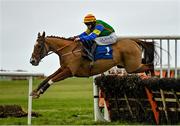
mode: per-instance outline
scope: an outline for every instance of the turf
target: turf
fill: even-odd
[[[33,111],[40,113],[42,116],[36,118],[32,118],[32,124],[35,125],[72,125],[70,124],[77,125],[83,125],[90,124],[88,125],[99,124],[110,124],[108,123],[95,122],[94,120],[93,107],[93,103],[92,78],[71,78],[60,82],[58,82],[49,88],[39,99],[33,100]],[[16,104],[22,106],[23,110],[27,111],[28,91],[28,81],[26,80],[16,80],[14,81],[0,80],[0,105],[9,105]],[[26,125],[27,123],[27,119],[26,117],[20,118],[14,118],[10,117],[8,118],[0,118],[0,125]],[[41,80],[34,79],[33,88],[34,88],[39,84]]]
[[[47,90],[39,99],[33,100],[33,111],[43,115],[39,117],[32,118],[32,124],[35,125],[105,125],[136,124],[136,123],[120,121],[116,122],[95,122],[94,120],[93,99],[93,95],[92,78],[70,78],[56,83]],[[14,81],[0,80],[0,105],[11,105],[16,104],[22,106],[23,110],[27,112],[28,92],[28,80],[18,80]],[[19,118],[14,118],[11,117],[7,118],[0,118],[0,125],[27,125],[27,117]],[[34,79],[33,88],[34,88],[43,80]]]

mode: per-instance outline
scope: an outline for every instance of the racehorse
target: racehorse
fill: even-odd
[[[30,61],[31,64],[35,66],[39,65],[39,63],[44,57],[48,55],[52,52],[57,54],[59,56],[60,64],[60,68],[55,72],[51,75],[46,78],[43,82],[41,82],[37,88],[33,90],[34,91],[30,94],[34,97],[32,98],[37,98],[41,95],[40,94],[44,93],[49,86],[56,82],[67,78],[70,77],[76,76],[77,77],[87,77],[102,73],[117,65],[122,67],[125,68],[128,73],[136,73],[150,71],[153,75],[154,67],[153,63],[154,57],[154,49],[148,48],[154,46],[154,42],[148,43],[147,42],[136,39],[118,39],[116,43],[112,45],[113,53],[113,59],[102,59],[96,60],[93,64],[92,66],[91,62],[93,61],[87,60],[89,59],[83,57],[83,46],[81,42],[74,42],[73,40],[60,37],[52,36],[45,36],[45,32],[43,32],[43,34],[38,33],[38,37],[34,46],[33,52]],[[149,52],[147,56],[148,58],[152,60],[147,63],[148,64],[143,64],[142,61],[142,50],[146,50],[144,51]]]

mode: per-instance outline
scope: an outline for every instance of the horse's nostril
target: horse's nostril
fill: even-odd
[[[35,61],[32,57],[30,60],[31,65],[32,64],[36,63],[35,62]]]

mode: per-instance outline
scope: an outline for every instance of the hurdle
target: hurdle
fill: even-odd
[[[143,40],[148,42],[149,41],[155,41],[157,45],[158,43],[159,48],[162,48],[168,51],[166,52],[165,53],[172,51],[170,49],[171,44],[172,45],[174,46],[174,70],[175,74],[174,77],[177,78],[177,57],[178,47],[178,43],[180,43],[180,36],[123,36],[119,38],[121,38],[138,39]],[[166,68],[168,72],[167,73],[167,77],[170,77],[171,60],[170,58],[172,56],[169,54],[168,53],[167,57],[164,57],[163,54],[163,50],[158,49],[157,47],[157,50],[159,50],[159,54],[160,60],[159,58],[160,62],[160,67],[159,65],[160,72],[160,76],[162,79],[163,75],[163,58],[168,58],[167,59],[167,68]],[[166,48],[163,48],[163,43],[166,44]]]
[[[32,112],[32,96],[30,96],[31,91],[32,93],[33,78],[34,77],[40,76],[44,76],[44,74],[42,73],[36,73],[22,72],[0,72],[0,76],[20,76],[27,77],[28,81],[28,109],[27,124],[30,125],[31,125],[31,121],[32,115],[31,116]]]
[[[155,70],[159,69],[160,73],[160,78],[162,78],[164,77],[163,74],[164,69],[167,70],[167,76],[168,78],[172,77],[171,74],[172,61],[170,57],[172,56],[169,54],[168,53],[166,57],[160,47],[168,51],[164,53],[170,52],[170,48],[173,44],[174,48],[174,68],[174,78],[177,78],[178,72],[177,66],[178,64],[177,56],[178,52],[178,45],[180,42],[180,36],[121,36],[118,38],[127,39],[125,38],[132,39],[138,39],[143,40],[148,42],[149,41],[155,41],[158,45],[159,49],[157,49],[159,56],[159,67],[156,67]],[[111,121],[107,107],[106,103],[104,101],[104,115],[100,112],[99,107],[99,102],[98,104],[99,98],[99,91],[98,87],[95,83],[95,80],[96,76],[94,76],[93,79],[93,85],[94,103],[94,120],[97,121]],[[163,58],[165,59],[167,58],[167,65],[164,64]],[[166,44],[166,47],[163,47],[163,43]],[[161,95],[163,95],[164,94],[162,90],[161,91]],[[164,104],[164,108],[166,107]],[[167,67],[164,67],[165,66]]]

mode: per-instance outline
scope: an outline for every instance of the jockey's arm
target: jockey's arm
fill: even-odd
[[[86,36],[89,35],[85,32],[84,32],[79,35],[77,36],[80,37]]]
[[[72,37],[74,41],[79,41],[80,39],[80,37],[87,36],[88,34],[86,30],[85,32],[84,32],[79,35]]]
[[[79,36],[80,40],[80,41],[84,42],[85,41],[91,41],[98,37],[103,30],[105,28],[101,25],[96,25],[94,30],[92,30],[94,31],[89,34],[81,36]]]
[[[87,29],[87,30],[79,35],[78,36],[79,38],[85,36],[86,36],[91,33],[89,29]]]

